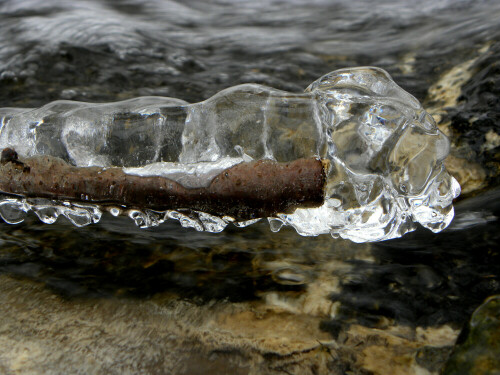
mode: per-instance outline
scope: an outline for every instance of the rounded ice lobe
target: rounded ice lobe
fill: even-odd
[[[448,227],[454,215],[452,201],[460,194],[460,187],[457,181],[446,172],[443,163],[449,151],[449,140],[437,127],[432,117],[424,111],[418,100],[398,86],[384,70],[370,67],[337,70],[322,77],[305,89],[316,98],[327,146],[325,155],[331,162],[330,172],[326,189],[325,205],[316,209],[304,210],[298,209],[294,214],[281,216],[285,223],[292,225],[302,234],[309,235],[314,227],[316,232],[327,232],[357,242],[376,241],[398,237],[415,228],[415,221],[436,232]]]
[[[449,151],[449,141],[415,98],[398,86],[384,70],[371,67],[336,70],[316,80],[301,94],[294,94],[255,84],[248,84],[231,87],[200,103],[191,104],[173,98],[145,97],[114,103],[96,104],[67,101],[57,101],[37,109],[0,108],[0,148],[13,147],[21,157],[45,155],[57,157],[77,167],[122,167],[125,173],[137,176],[160,176],[171,179],[188,188],[206,187],[218,173],[239,163],[265,159],[287,162],[303,158],[321,158],[328,166],[323,205],[313,208],[297,208],[292,214],[280,213],[269,219],[273,230],[279,230],[283,224],[293,226],[299,234],[311,236],[327,233],[357,242],[377,241],[398,237],[415,228],[417,222],[436,233],[447,227],[454,215],[452,202],[460,193],[459,184],[445,169],[443,163]],[[31,208],[45,222],[53,222],[61,213],[77,225],[84,225],[99,220],[101,207],[88,202],[76,206],[67,202],[39,201],[9,196],[3,199],[1,215],[7,222],[18,223]],[[128,211],[122,207],[111,212],[128,214],[140,227],[154,226],[170,218],[196,230],[221,231],[229,222],[242,227],[251,222],[239,222],[228,216],[218,217],[205,213],[180,209],[161,212],[136,209]]]

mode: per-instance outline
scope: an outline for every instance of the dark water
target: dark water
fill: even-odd
[[[204,99],[223,88],[245,82],[263,83],[277,88],[299,92],[319,76],[338,68],[361,65],[374,65],[387,69],[401,86],[423,100],[427,89],[437,76],[487,42],[498,40],[499,32],[500,4],[496,1],[363,1],[194,1],[73,1],[53,0],[47,1],[13,0],[0,2],[0,106],[37,106],[58,98],[93,101],[109,101],[143,95],[158,95],[178,97],[191,102]],[[412,72],[403,72],[405,62],[414,60]]]
[[[38,106],[56,99],[111,101],[143,95],[175,96],[192,102],[202,100],[222,89],[239,83],[255,82],[298,93],[319,76],[337,68],[361,65],[377,65],[387,70],[403,88],[425,102],[428,88],[448,69],[474,57],[478,49],[490,44],[493,53],[478,68],[479,73],[467,82],[462,105],[449,110],[450,118],[464,127],[460,137],[474,137],[478,160],[487,164],[498,159],[498,148],[485,149],[484,132],[498,128],[498,114],[479,97],[487,91],[492,105],[498,100],[498,66],[492,57],[500,53],[500,2],[496,1],[286,1],[77,1],[0,1],[0,106]],[[0,224],[0,272],[39,281],[68,298],[113,295],[145,298],[168,290],[200,303],[215,299],[235,301],[258,300],[260,291],[303,291],[324,262],[338,262],[350,266],[334,273],[342,289],[329,297],[341,303],[337,320],[325,320],[323,329],[336,336],[343,325],[357,321],[372,327],[384,316],[408,325],[429,326],[450,323],[460,328],[474,309],[489,295],[500,293],[499,216],[500,193],[492,176],[481,194],[471,194],[457,204],[457,216],[452,226],[440,235],[421,230],[397,240],[370,245],[358,245],[328,237],[306,238],[286,229],[273,234],[264,223],[245,228],[231,228],[219,234],[199,233],[169,222],[155,229],[139,230],[130,220],[105,217],[101,223],[80,229],[62,221],[49,226],[32,217],[20,225]],[[483,124],[471,133],[464,120],[476,115],[479,101],[483,106]],[[269,266],[285,258],[287,267]]]

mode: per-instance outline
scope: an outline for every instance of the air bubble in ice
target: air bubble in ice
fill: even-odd
[[[280,219],[276,218],[268,218],[269,223],[271,231],[274,232],[278,232],[283,227],[284,223],[284,221]]]
[[[260,221],[262,219],[260,218],[256,218],[258,219],[253,219],[244,221],[234,222],[233,225],[240,228],[243,228],[256,223]]]
[[[26,216],[27,212],[29,208],[25,207],[25,205],[14,199],[6,200],[0,203],[0,215],[4,221],[10,224],[17,224],[23,222]]]
[[[216,216],[210,215],[202,212],[198,212],[198,216],[205,230],[209,232],[216,233],[223,231],[227,225],[227,222],[226,222],[222,219]]]
[[[51,224],[55,223],[57,219],[60,214],[59,210],[57,206],[33,206],[32,209],[41,221],[47,224]]]
[[[145,228],[152,226],[148,217],[144,212],[137,210],[130,210],[128,214],[128,215],[135,223],[138,227]]]
[[[70,222],[72,222],[75,226],[80,227],[88,225],[93,222],[92,221],[91,216],[88,211],[87,211],[83,209],[67,209],[61,212]]]

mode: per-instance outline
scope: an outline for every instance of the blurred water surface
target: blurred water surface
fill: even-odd
[[[95,101],[109,101],[141,95],[158,95],[178,97],[192,102],[205,99],[223,88],[243,82],[263,83],[277,88],[299,92],[318,77],[337,68],[360,65],[375,65],[387,69],[401,86],[421,99],[438,73],[448,68],[478,47],[499,37],[500,4],[496,1],[367,1],[244,1],[113,1],[13,0],[0,3],[0,106],[36,106],[58,98]]]

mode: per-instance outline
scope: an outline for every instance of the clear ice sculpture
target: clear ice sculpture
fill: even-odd
[[[452,200],[460,194],[460,185],[444,168],[443,162],[449,152],[449,141],[415,98],[398,86],[384,70],[372,67],[335,70],[313,82],[303,93],[295,94],[255,84],[246,84],[228,88],[202,102],[191,104],[178,99],[159,97],[144,97],[113,103],[98,104],[69,101],[56,101],[36,109],[0,108],[0,149],[11,146],[22,157],[49,155],[60,158],[75,166],[121,166],[126,173],[141,176],[163,176],[174,180],[187,187],[207,186],[216,174],[238,163],[262,159],[284,162],[313,157],[329,160],[324,203],[318,208],[297,208],[292,214],[280,214],[268,219],[273,231],[279,230],[283,224],[292,226],[300,235],[311,236],[327,233],[357,242],[378,241],[398,237],[414,229],[417,222],[436,233],[447,227],[454,216]],[[85,225],[100,219],[103,208],[89,203],[56,201],[3,196],[0,202],[0,213],[5,221],[13,223],[22,221],[26,212],[32,209],[43,222],[53,223],[61,214],[77,225]],[[114,215],[126,212],[142,227],[154,226],[169,218],[178,219],[183,226],[214,232],[222,231],[229,222],[243,227],[258,220],[237,223],[232,217],[217,217],[201,212],[170,211],[160,212],[113,207],[110,211]]]

